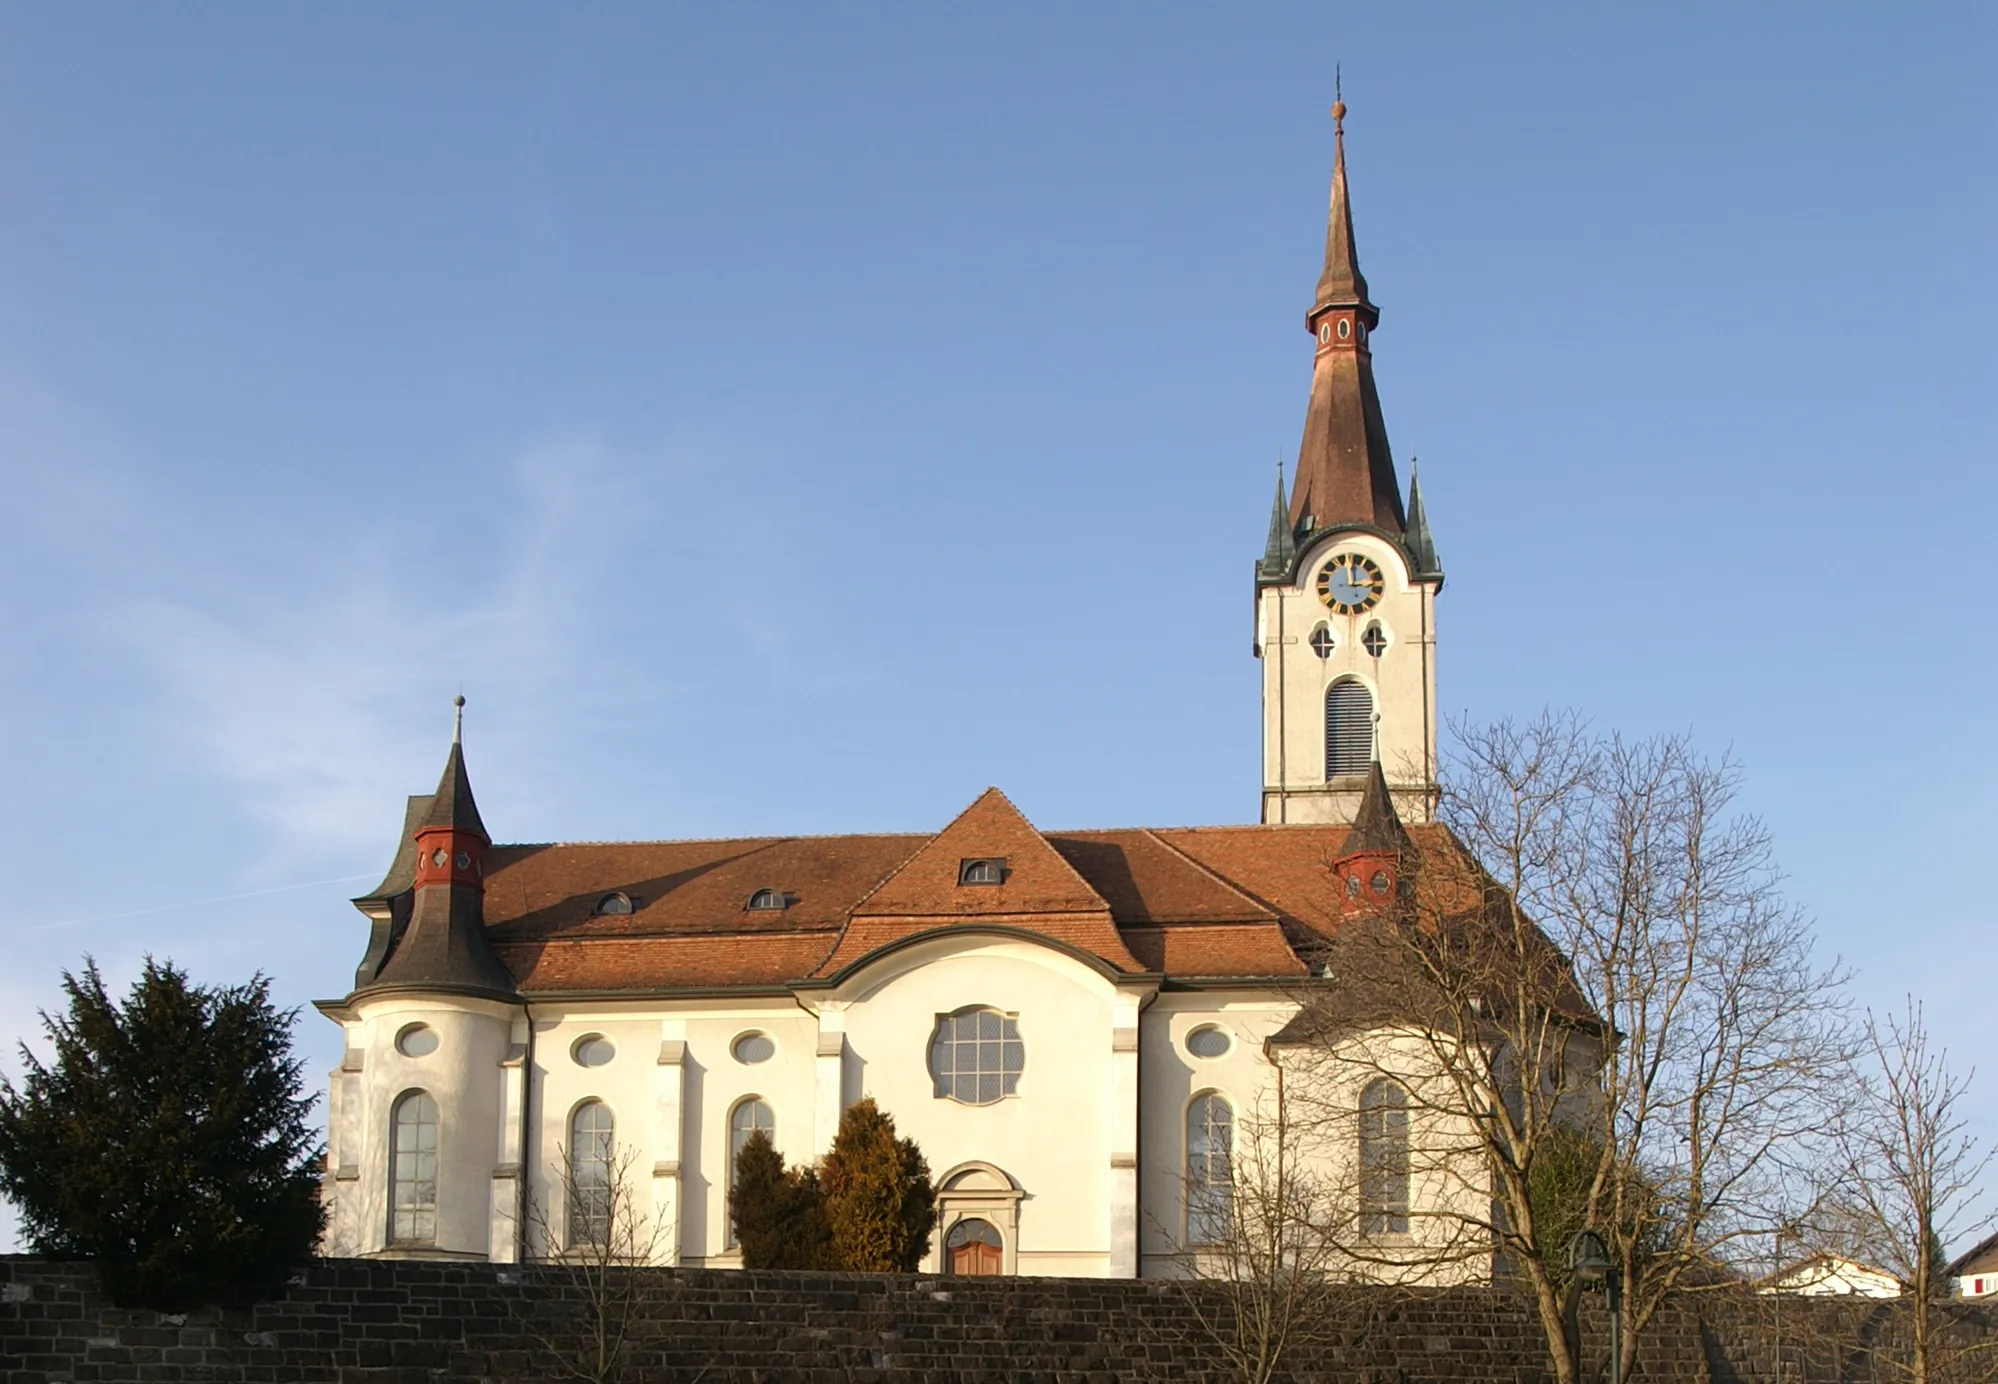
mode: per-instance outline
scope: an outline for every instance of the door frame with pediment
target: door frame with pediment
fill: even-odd
[[[929,1260],[931,1270],[942,1275],[950,1272],[949,1251],[944,1247],[953,1226],[962,1220],[976,1219],[986,1221],[998,1232],[1002,1242],[1001,1274],[1010,1276],[1018,1273],[1019,1207],[1025,1193],[1009,1175],[992,1163],[975,1160],[957,1164],[938,1179],[937,1215]]]

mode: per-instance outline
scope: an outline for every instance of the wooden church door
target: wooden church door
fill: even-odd
[[[952,1274],[977,1276],[998,1275],[1003,1272],[1003,1243],[998,1231],[989,1223],[981,1219],[965,1219],[952,1226],[946,1241],[949,1270]]]

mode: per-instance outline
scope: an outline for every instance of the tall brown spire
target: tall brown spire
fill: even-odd
[[[1298,535],[1349,524],[1369,525],[1400,539],[1406,520],[1372,371],[1369,336],[1380,318],[1358,266],[1348,189],[1343,136],[1344,102],[1334,104],[1335,153],[1324,267],[1306,323],[1316,342],[1313,381],[1289,513]]]

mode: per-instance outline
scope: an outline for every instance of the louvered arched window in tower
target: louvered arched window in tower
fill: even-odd
[[[1367,773],[1372,758],[1374,728],[1372,696],[1364,684],[1350,679],[1336,682],[1327,690],[1325,704],[1325,773],[1328,780]]]

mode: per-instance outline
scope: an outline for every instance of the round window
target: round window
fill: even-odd
[[[1383,896],[1387,894],[1391,882],[1388,874],[1384,871],[1376,870],[1368,883],[1375,894]]]
[[[1192,1030],[1187,1036],[1186,1047],[1190,1054],[1198,1058],[1207,1059],[1217,1058],[1227,1053],[1232,1045],[1232,1041],[1226,1031],[1217,1026],[1207,1025]]]
[[[406,1026],[397,1035],[395,1045],[398,1051],[407,1057],[420,1058],[434,1053],[439,1046],[439,1039],[435,1030],[426,1025],[418,1023]]]
[[[774,1041],[766,1034],[758,1032],[748,1032],[737,1037],[733,1042],[731,1051],[737,1061],[746,1064],[757,1064],[769,1060],[775,1053]]]
[[[592,1034],[579,1039],[572,1049],[572,1056],[578,1065],[588,1068],[600,1067],[608,1064],[615,1055],[614,1045],[601,1035]]]

